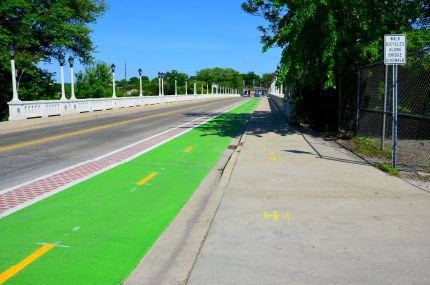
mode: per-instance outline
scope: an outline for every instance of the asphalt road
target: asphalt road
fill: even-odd
[[[202,116],[206,113],[212,112],[245,99],[239,98],[228,99],[208,100],[175,105],[162,105],[155,107],[144,108],[137,112],[133,111],[85,120],[66,122],[60,125],[27,130],[4,134],[0,134],[0,192],[10,187],[17,185],[62,169],[100,156],[144,139]]]

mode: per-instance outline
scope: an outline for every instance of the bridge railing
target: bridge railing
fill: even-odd
[[[269,89],[269,96],[274,104],[277,106],[286,117],[289,123],[296,123],[296,118],[295,105],[291,97],[291,92],[294,87],[292,86],[284,86],[282,83],[280,86],[276,85],[277,78],[275,76],[272,81],[271,85]]]
[[[155,104],[176,102],[210,98],[233,97],[238,97],[238,94],[201,94],[197,95],[177,95],[155,96],[131,97],[103,98],[86,99],[66,100],[50,100],[28,101],[13,101],[9,102],[9,120],[20,120],[33,118],[57,116],[107,110]]]

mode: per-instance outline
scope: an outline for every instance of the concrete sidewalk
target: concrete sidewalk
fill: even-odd
[[[287,126],[279,113],[265,97],[258,106],[248,127],[246,138],[215,216],[186,284],[248,284],[430,284],[430,194],[419,190],[398,178],[390,176],[368,165],[331,141],[309,135]]]

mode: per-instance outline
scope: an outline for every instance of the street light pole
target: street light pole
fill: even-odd
[[[143,97],[142,84],[142,70],[143,69],[139,68],[138,71],[140,79],[140,92],[139,97]]]
[[[194,80],[194,95],[197,95],[196,91],[197,93],[196,86],[196,80]]]
[[[65,59],[63,55],[61,53],[58,57],[58,60],[60,65],[60,69],[61,85],[61,96],[60,100],[63,101],[67,100],[65,95],[64,78],[64,67]]]
[[[159,75],[161,79],[161,96],[162,96],[166,95],[164,93],[164,73],[159,73]]]
[[[177,95],[177,80],[175,76],[175,95]]]
[[[113,93],[112,98],[117,98],[116,95],[115,80],[115,64],[112,64],[111,67],[112,75],[112,79]]]
[[[69,65],[70,65],[71,83],[71,96],[70,100],[76,100],[74,89],[74,58],[70,56],[68,59]]]
[[[159,85],[158,83],[159,87],[159,96],[163,95],[161,93],[161,72],[158,73]]]
[[[15,49],[12,44],[9,47],[9,52],[11,59],[11,65],[12,77],[12,81],[13,97],[11,102],[18,102],[20,101],[18,97],[17,87],[16,78],[15,61],[14,57],[15,53]]]
[[[203,95],[203,81],[201,84],[201,95]]]
[[[210,83],[206,82],[207,92],[207,96],[209,93],[209,84]]]
[[[188,84],[187,83],[188,79],[185,79],[185,95],[188,95],[188,89],[187,91],[188,85],[187,87]]]

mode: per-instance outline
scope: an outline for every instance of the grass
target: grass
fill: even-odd
[[[376,167],[382,171],[383,171],[392,175],[397,176],[399,175],[399,171],[395,168],[386,163],[379,163],[375,165],[377,166]]]
[[[335,132],[325,131],[323,134],[324,137],[337,138],[335,139],[349,140],[353,138],[355,136],[352,133],[343,131],[337,132]]]
[[[382,157],[387,159],[391,159],[392,153],[391,155],[391,150],[386,150],[388,149],[381,150],[380,148],[380,144],[379,140],[371,138],[359,137],[355,137],[357,138],[351,138],[354,143],[354,148],[353,150],[359,153],[371,156],[378,157]]]

